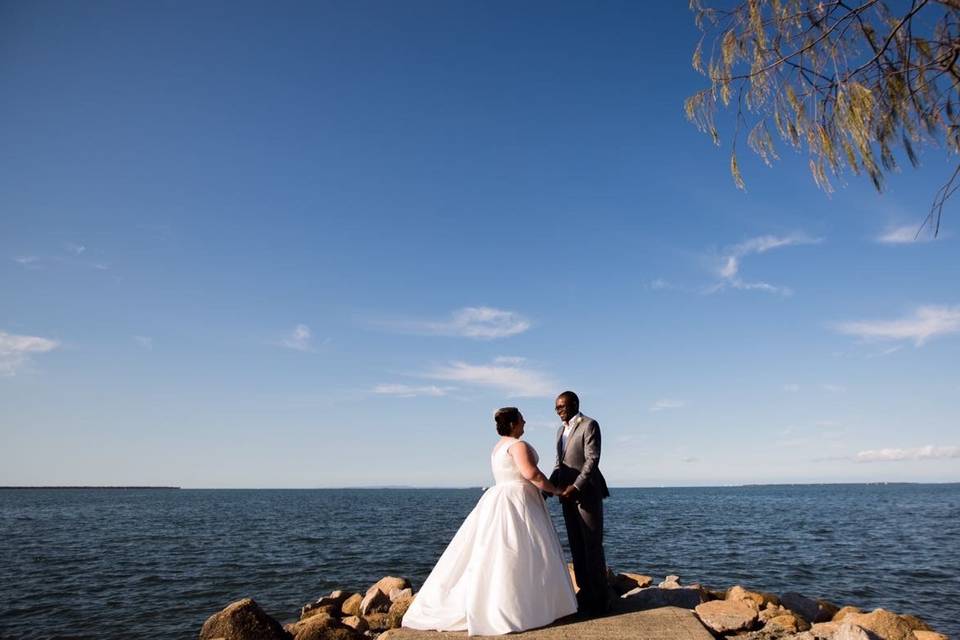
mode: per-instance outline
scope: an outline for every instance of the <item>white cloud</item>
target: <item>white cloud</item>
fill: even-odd
[[[707,289],[707,293],[715,293],[728,287],[741,290],[756,290],[787,296],[793,294],[791,289],[761,281],[747,282],[740,277],[740,271],[744,257],[751,255],[764,253],[778,248],[797,245],[814,244],[821,242],[820,238],[813,238],[801,233],[781,237],[769,235],[752,238],[731,247],[722,255],[716,274],[721,278],[720,282]]]
[[[906,449],[890,448],[874,450],[867,450],[859,452],[854,456],[854,461],[864,463],[875,462],[916,460],[960,458],[960,447],[952,446],[935,447],[931,445],[918,448]]]
[[[421,396],[436,397],[445,396],[450,391],[454,390],[456,387],[440,387],[435,385],[423,386],[414,386],[402,384],[379,384],[371,391],[375,394],[407,398]]]
[[[23,267],[29,269],[33,269],[39,267],[40,258],[36,256],[18,256],[11,259],[16,262]]]
[[[508,397],[545,397],[553,395],[559,387],[543,372],[523,366],[524,359],[500,357],[489,364],[472,364],[460,361],[451,362],[447,365],[438,367],[423,376],[428,378],[492,388],[506,393]]]
[[[153,347],[153,341],[152,337],[142,336],[134,336],[134,339],[140,346],[149,351],[152,351]]]
[[[66,250],[71,253],[78,256],[86,251],[86,246],[76,243],[68,242],[65,246]]]
[[[309,327],[304,324],[297,324],[288,335],[281,340],[280,345],[292,349],[302,351],[311,351],[312,333]]]
[[[800,384],[791,383],[782,385],[785,392],[794,393],[798,392],[800,389]]]
[[[481,307],[465,307],[451,313],[449,319],[441,321],[404,321],[386,324],[388,328],[404,332],[431,335],[463,337],[485,340],[503,338],[523,333],[531,327],[531,322],[523,316],[512,311],[483,306]]]
[[[875,241],[882,244],[908,244],[924,242],[932,240],[931,234],[923,233],[919,226],[913,225],[902,226],[890,228],[880,235],[875,238]]]
[[[649,409],[650,412],[657,412],[670,409],[680,408],[686,405],[682,401],[671,399],[659,399]]]
[[[922,346],[925,342],[934,337],[960,332],[960,306],[942,306],[930,305],[920,307],[909,317],[895,320],[861,321],[841,323],[835,326],[836,330],[843,334],[856,336],[866,341],[877,340],[912,340],[917,347]]]
[[[656,278],[649,283],[649,288],[653,290],[667,290],[675,288],[671,283],[661,278]]]
[[[43,353],[51,351],[59,346],[59,342],[45,338],[33,336],[10,334],[0,331],[0,375],[13,376],[23,365],[27,363],[31,355],[37,353]]]
[[[847,390],[843,385],[829,384],[822,384],[821,387],[824,390],[830,393],[843,393]]]

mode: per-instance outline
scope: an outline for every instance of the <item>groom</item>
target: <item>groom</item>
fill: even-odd
[[[578,590],[577,596],[579,613],[590,616],[603,615],[609,608],[605,558],[603,548],[603,499],[610,495],[599,465],[601,442],[600,428],[595,420],[580,413],[578,396],[573,391],[566,391],[557,396],[555,408],[562,424],[557,434],[557,462],[549,480],[563,491],[559,497],[562,507]]]

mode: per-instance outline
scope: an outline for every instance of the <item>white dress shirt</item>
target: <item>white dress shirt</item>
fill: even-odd
[[[561,437],[561,452],[565,451],[568,439],[574,428],[575,428],[582,418],[582,414],[579,412],[568,421],[570,422],[563,422],[563,431]]]

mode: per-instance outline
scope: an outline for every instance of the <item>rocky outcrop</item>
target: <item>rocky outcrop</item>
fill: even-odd
[[[839,608],[826,600],[810,598],[797,593],[788,593],[778,596],[735,585],[726,589],[709,589],[697,584],[683,585],[677,575],[668,576],[654,588],[652,577],[634,573],[611,572],[607,574],[611,591],[619,594],[618,615],[658,609],[669,611],[688,610],[683,614],[699,621],[700,628],[721,640],[948,640],[913,615],[899,615],[883,609],[866,612],[851,606]],[[200,640],[369,640],[398,628],[416,596],[408,579],[387,576],[368,588],[364,595],[338,590],[302,606],[299,620],[283,627],[249,598],[235,602],[208,618],[200,632]],[[407,630],[395,632],[402,638]]]
[[[724,634],[751,629],[757,621],[759,616],[759,608],[757,603],[750,599],[733,599],[729,600],[716,600],[705,602],[696,606],[694,610],[703,624],[717,634]]]
[[[226,640],[289,640],[290,636],[278,622],[265,613],[253,599],[246,598],[230,604],[224,609],[208,618],[203,625],[199,636],[199,640],[212,640],[219,638]]]

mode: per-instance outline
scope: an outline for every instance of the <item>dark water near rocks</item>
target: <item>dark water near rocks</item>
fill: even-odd
[[[281,622],[293,620],[302,604],[335,588],[362,589],[386,574],[408,576],[418,588],[450,538],[480,496],[480,490],[0,490],[0,638],[117,638],[122,637],[195,638],[205,618],[232,601],[250,595]],[[659,580],[671,572],[716,588],[737,584],[778,593],[791,590],[865,608],[883,607],[901,613],[915,613],[952,638],[960,638],[960,484],[944,485],[844,485],[707,488],[618,489],[606,504],[608,564],[617,569],[644,572]],[[550,503],[561,538],[565,538],[555,500]]]

